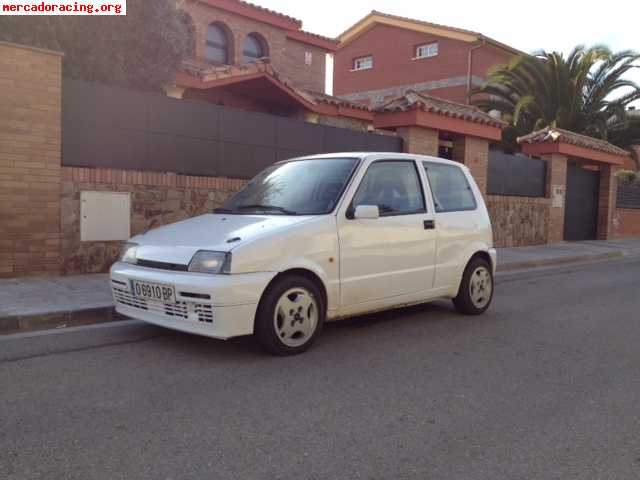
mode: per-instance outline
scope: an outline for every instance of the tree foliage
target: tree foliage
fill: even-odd
[[[63,64],[64,76],[146,90],[160,90],[163,84],[171,82],[181,61],[194,53],[194,29],[188,14],[182,8],[181,0],[128,0],[127,16],[0,16],[0,40],[25,44],[60,51],[65,54]]]
[[[603,46],[590,47],[577,46],[566,58],[558,52],[548,53],[543,51],[532,55],[517,56],[508,64],[496,66],[489,72],[487,82],[473,92],[473,103],[486,111],[498,110],[509,124],[504,133],[504,143],[513,146],[516,137],[550,126],[568,130],[606,140],[625,148],[635,143],[640,143],[640,118],[628,115],[627,108],[630,103],[640,98],[640,85],[623,77],[638,65],[640,55],[630,50],[614,52]]]

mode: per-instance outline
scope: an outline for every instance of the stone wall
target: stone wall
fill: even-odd
[[[60,262],[59,241],[59,206],[61,138],[61,54],[28,47],[0,42],[0,277],[8,277],[59,273]]]
[[[550,204],[550,198],[538,198],[503,196],[487,196],[486,201],[493,227],[494,243],[495,247],[511,247],[544,244],[548,241],[548,231]]]
[[[223,203],[229,195],[244,186],[245,180],[207,177],[196,177],[165,173],[63,167],[62,173],[61,214],[61,249],[63,274],[72,274],[106,272],[117,257],[123,242],[80,242],[80,191],[115,191],[131,193],[131,230],[132,236],[160,226],[209,212]]]

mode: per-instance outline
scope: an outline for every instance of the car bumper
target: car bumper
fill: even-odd
[[[252,334],[257,306],[263,292],[275,274],[268,272],[227,275],[213,275],[152,269],[118,262],[110,269],[111,285],[116,311],[123,315],[160,326],[190,333],[223,339]],[[131,288],[131,280],[138,280],[157,284],[170,285],[175,288],[176,299],[175,303],[167,303],[157,300],[147,300],[136,297]]]

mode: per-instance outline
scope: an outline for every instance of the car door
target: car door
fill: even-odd
[[[434,276],[435,246],[436,237],[433,221],[433,212],[429,211],[424,182],[425,177],[421,175],[415,160],[380,160],[371,163],[362,177],[347,209],[347,214],[338,216],[338,228],[340,247],[341,306],[345,307],[422,292],[431,289]],[[358,205],[374,205],[379,207],[380,217],[369,219],[354,219],[353,213]]]
[[[435,220],[438,230],[438,234],[436,250],[436,268],[434,284],[434,290],[445,290],[459,283],[469,245],[477,235],[478,229],[478,205],[471,184],[472,180],[465,172],[462,167],[457,165],[437,162],[423,161],[422,166],[426,174],[433,198],[435,214]]]

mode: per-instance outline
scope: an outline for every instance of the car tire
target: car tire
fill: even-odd
[[[494,286],[493,272],[490,264],[483,258],[476,257],[471,260],[465,269],[457,295],[453,300],[454,305],[459,312],[468,315],[478,315],[484,313],[489,307],[493,298]]]
[[[268,287],[261,300],[257,310],[254,332],[257,339],[264,349],[271,354],[280,356],[300,354],[309,348],[322,330],[326,314],[325,302],[322,293],[316,283],[304,276],[296,275],[287,275],[277,280]]]

